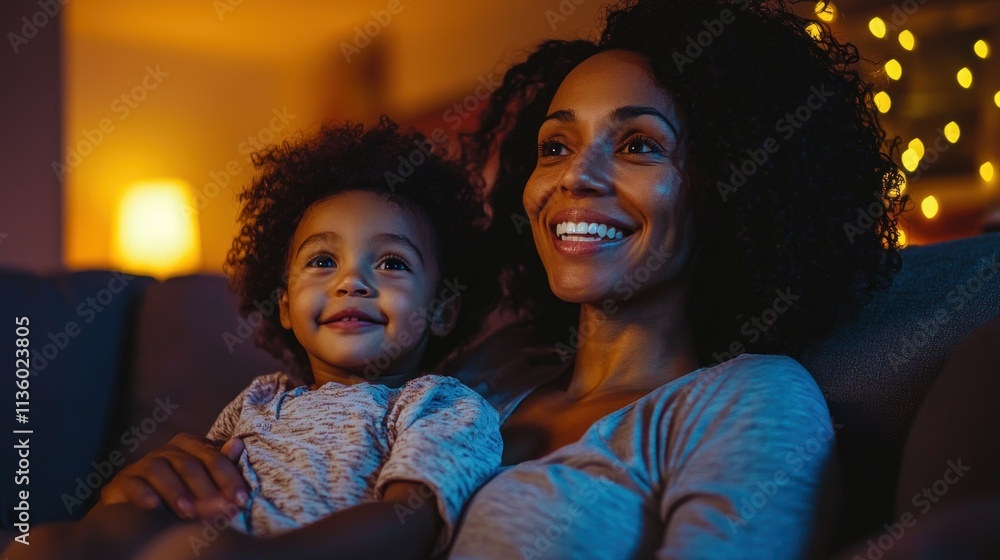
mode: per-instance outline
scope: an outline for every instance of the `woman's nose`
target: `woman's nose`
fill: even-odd
[[[609,193],[611,187],[611,167],[610,154],[606,154],[598,145],[578,152],[569,159],[564,173],[561,178],[560,189],[575,196],[598,196]]]
[[[372,284],[368,278],[363,274],[356,270],[344,270],[334,285],[334,292],[336,296],[345,296],[368,297],[374,294],[374,289]]]

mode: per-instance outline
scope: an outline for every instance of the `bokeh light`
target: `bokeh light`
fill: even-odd
[[[994,168],[992,162],[986,162],[979,168],[980,175],[985,182],[991,182],[994,176]]]
[[[908,30],[903,30],[900,34],[898,38],[900,44],[905,50],[910,51],[914,50],[915,44],[915,38],[912,32]]]
[[[890,59],[885,65],[885,69],[887,74],[891,79],[895,80],[899,80],[902,75],[902,67],[900,63],[894,59]]]
[[[963,88],[967,88],[971,87],[973,81],[973,77],[970,68],[964,67],[958,72],[957,77],[958,82]]]
[[[820,25],[816,23],[810,23],[806,28],[807,33],[815,40],[820,40],[822,37],[822,29]]]
[[[884,21],[879,17],[875,17],[870,20],[869,25],[869,29],[874,36],[878,38],[884,38],[886,34],[886,25]]]
[[[875,94],[874,99],[877,109],[882,113],[887,113],[891,109],[892,103],[890,95],[886,92],[882,91]],[[998,101],[1000,101],[1000,92],[998,92]]]
[[[837,12],[836,8],[832,2],[825,2],[821,1],[816,3],[815,13],[819,19],[825,22],[830,22],[835,19]]]
[[[984,59],[988,57],[990,49],[988,43],[984,40],[980,40],[975,43],[974,47],[974,51],[979,57]]]
[[[924,145],[920,139],[916,138],[908,144],[909,149],[913,150],[916,154],[918,160],[923,158],[925,153],[925,149]]]
[[[961,130],[959,126],[955,121],[951,121],[944,127],[944,131],[946,139],[951,143],[956,143],[959,139],[961,134]]]
[[[901,159],[904,168],[908,171],[912,172],[916,170],[919,164],[920,158],[911,147],[903,152]]]
[[[933,219],[938,213],[940,208],[937,199],[933,196],[928,196],[922,200],[921,207],[922,211],[926,218]]]

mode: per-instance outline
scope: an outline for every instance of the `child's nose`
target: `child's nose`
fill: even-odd
[[[346,296],[367,297],[373,295],[374,291],[373,287],[369,281],[361,274],[354,271],[347,271],[336,281],[334,291],[336,296]]]

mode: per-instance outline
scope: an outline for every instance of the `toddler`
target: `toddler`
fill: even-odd
[[[274,146],[254,156],[259,175],[242,195],[241,227],[226,261],[232,287],[241,297],[241,313],[250,316],[266,298],[277,302],[277,313],[263,318],[257,342],[294,366],[289,370],[259,377],[222,411],[207,436],[217,443],[240,437],[246,447],[238,463],[250,489],[248,503],[230,523],[239,531],[256,536],[273,536],[322,521],[332,555],[358,553],[385,558],[402,549],[439,553],[447,547],[463,505],[500,464],[502,444],[497,413],[476,393],[451,377],[419,374],[453,351],[477,331],[493,301],[495,279],[488,278],[480,235],[486,219],[480,199],[461,167],[440,157],[423,136],[401,134],[386,117],[377,127],[365,132],[360,124],[323,129],[315,138]],[[417,512],[424,503],[434,504],[429,515]],[[399,175],[401,161],[409,162],[408,176]],[[416,521],[418,515],[435,517],[432,522]]]

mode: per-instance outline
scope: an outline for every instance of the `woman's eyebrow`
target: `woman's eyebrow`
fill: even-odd
[[[392,233],[383,232],[375,234],[372,238],[372,242],[376,245],[381,244],[400,244],[408,246],[414,251],[421,262],[421,264],[424,264],[424,259],[421,252],[415,244],[406,236]]]
[[[546,116],[542,123],[544,123],[550,120],[556,120],[563,123],[573,122],[575,119],[575,115],[573,111],[568,109],[561,109],[563,110],[558,110]]]
[[[654,107],[646,106],[636,106],[630,105],[617,108],[611,114],[612,120],[620,123],[641,116],[648,115],[656,117],[662,120],[671,130],[677,139],[679,134],[676,126],[661,112]]]

